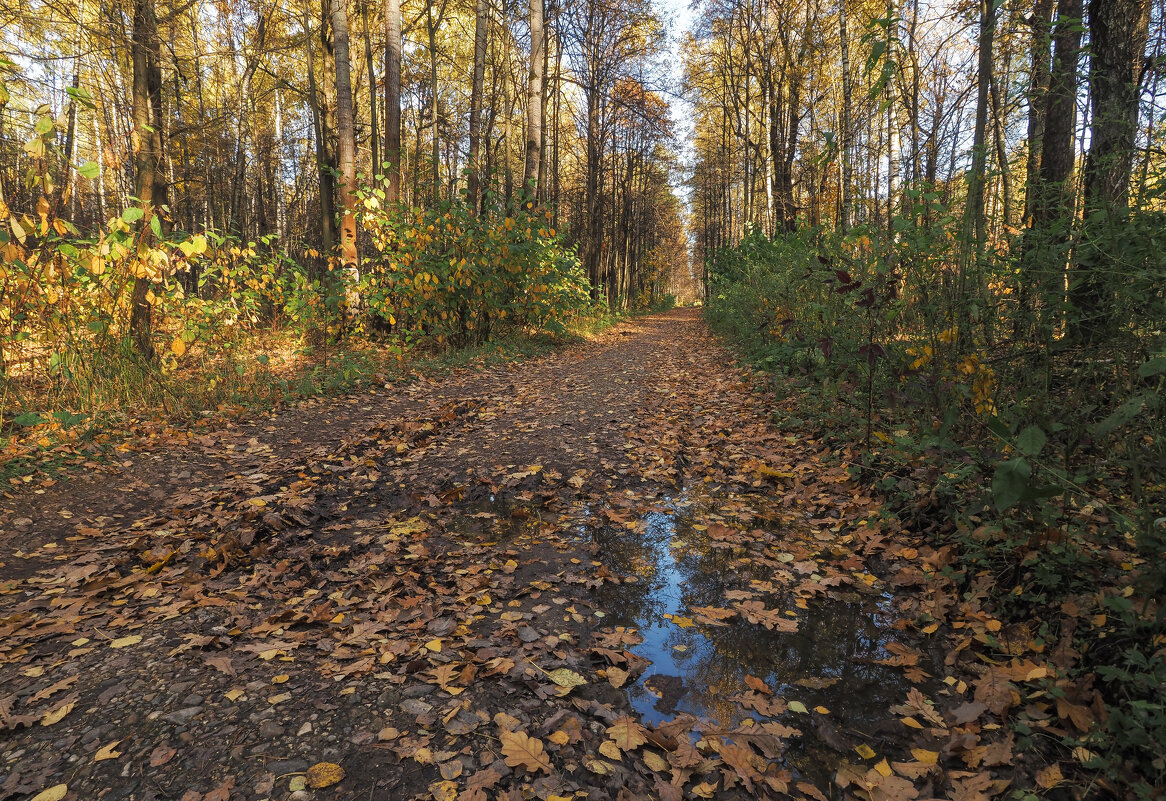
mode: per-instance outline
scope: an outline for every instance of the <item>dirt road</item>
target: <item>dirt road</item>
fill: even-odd
[[[680,310],[627,322],[591,341],[531,361],[299,406],[252,423],[191,437],[184,448],[127,451],[119,465],[0,500],[0,796],[93,799],[458,799],[820,796],[843,753],[894,720],[885,706],[908,697],[923,653],[891,626],[894,615],[865,557],[897,558],[872,518],[875,502],[849,484],[843,467],[822,463],[819,443],[771,427],[772,391],[740,372],[693,311]],[[876,689],[870,703],[844,701],[857,681]]]

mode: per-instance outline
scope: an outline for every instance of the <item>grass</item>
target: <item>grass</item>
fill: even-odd
[[[266,331],[250,333],[216,354],[186,353],[183,359],[164,357],[160,365],[145,364],[128,348],[109,354],[78,354],[45,375],[0,378],[0,485],[29,483],[39,474],[54,476],[80,464],[106,462],[128,444],[214,428],[226,420],[253,417],[304,398],[339,396],[367,385],[406,384],[418,379],[444,375],[458,369],[478,369],[535,357],[593,335],[618,322],[621,316],[606,314],[573,318],[564,334],[510,330],[492,342],[462,348],[440,349],[425,341],[406,348],[401,342],[354,339],[312,348],[288,332]]]

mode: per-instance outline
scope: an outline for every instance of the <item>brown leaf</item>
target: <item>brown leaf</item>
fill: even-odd
[[[502,744],[502,752],[505,758],[505,763],[512,768],[521,766],[533,773],[541,770],[550,773],[551,769],[551,764],[541,741],[522,732],[513,732],[501,731],[499,738]]]
[[[167,763],[177,754],[177,750],[165,744],[161,744],[152,751],[149,757],[149,765],[152,767],[158,767]]]
[[[975,682],[975,700],[985,704],[988,710],[999,716],[1003,716],[1014,703],[1013,695],[1014,691],[1008,679],[1007,671],[1001,672],[992,671]]]
[[[766,695],[772,695],[772,690],[763,680],[751,675],[747,675],[745,678],[746,685],[757,692]]]
[[[225,655],[220,655],[216,656],[208,656],[204,658],[204,662],[210,666],[225,674],[232,676],[236,675],[236,670],[233,665],[231,658]]]
[[[647,742],[643,727],[628,716],[623,716],[615,721],[615,723],[606,730],[607,735],[622,751],[631,751]]]
[[[988,709],[987,705],[978,701],[967,702],[952,710],[952,714],[954,722],[961,725],[969,723],[975,720]]]

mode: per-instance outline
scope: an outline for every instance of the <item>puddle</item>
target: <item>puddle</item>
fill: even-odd
[[[781,594],[786,587],[768,583],[775,569],[747,556],[744,548],[713,539],[700,521],[705,518],[698,506],[680,499],[638,519],[635,530],[613,527],[598,529],[592,535],[600,559],[615,574],[636,579],[618,584],[608,583],[596,590],[597,607],[606,613],[605,623],[637,628],[644,641],[630,649],[653,663],[627,691],[631,704],[647,723],[658,724],[688,712],[717,729],[731,729],[748,717],[769,720],[755,711],[745,709],[731,697],[747,691],[746,675],[763,679],[779,699],[802,702],[810,713],[786,712],[779,720],[802,731],[801,738],[791,738],[784,762],[797,778],[827,787],[841,758],[855,759],[852,746],[881,739],[880,730],[895,717],[887,709],[903,701],[912,685],[899,669],[875,662],[893,657],[886,647],[904,636],[894,628],[888,598],[862,586],[868,593],[830,591],[805,600],[799,609],[796,594]],[[732,608],[733,591],[752,591],[755,598],[799,624],[796,633],[773,632],[738,615],[717,626],[691,621],[696,607]],[[758,592],[759,584],[777,593]]]
[[[492,493],[485,497],[456,505],[456,511],[447,523],[447,528],[459,541],[481,545],[494,545],[511,542],[522,534],[537,531],[543,517],[538,507],[528,502],[520,502],[513,498]]]

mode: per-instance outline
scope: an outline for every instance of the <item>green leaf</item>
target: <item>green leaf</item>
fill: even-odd
[[[1166,373],[1166,356],[1155,356],[1140,365],[1137,370],[1138,377],[1149,378]]]
[[[53,130],[54,120],[48,116],[41,116],[36,122],[34,126],[34,133],[41,137]]]
[[[1128,399],[1110,415],[1099,423],[1092,427],[1092,433],[1098,437],[1103,437],[1124,426],[1135,418],[1141,411],[1146,401],[1150,397],[1148,393],[1143,393]]]
[[[89,180],[94,180],[100,175],[100,169],[98,163],[91,161],[86,161],[79,167],[77,169],[78,174]]]
[[[1002,512],[1014,505],[1024,497],[1027,490],[1032,473],[1032,469],[1028,462],[1023,459],[1013,459],[999,463],[993,477],[991,489],[995,506],[998,511]]]
[[[96,107],[91,94],[88,90],[81,88],[68,87],[66,90],[68,96],[77,102],[91,109],[95,109]]]
[[[144,215],[143,209],[137,206],[132,206],[125,209],[122,213],[121,217],[122,221],[128,224],[131,224],[141,219]]]
[[[46,422],[39,414],[30,412],[18,416],[12,419],[13,424],[24,427],[32,427]]]
[[[1027,456],[1034,457],[1038,455],[1046,443],[1047,438],[1044,432],[1036,425],[1030,425],[1023,429],[1017,439],[1016,446],[1018,451]]]
[[[1002,420],[998,417],[993,417],[988,420],[987,425],[990,431],[1003,440],[1008,440],[1012,434],[1010,427]]]
[[[155,236],[161,239],[162,237],[162,231],[160,217],[156,214],[150,218],[150,227]]]

